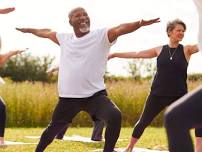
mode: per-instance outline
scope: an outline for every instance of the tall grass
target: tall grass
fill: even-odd
[[[45,126],[49,123],[53,111],[58,99],[57,90],[57,84],[46,84],[38,82],[34,83],[29,82],[15,83],[7,80],[6,84],[0,87],[0,94],[3,98],[7,106],[7,126],[12,127],[28,127]],[[122,112],[123,120],[122,126],[132,126],[137,121],[140,116],[143,109],[144,103],[150,90],[150,80],[137,81],[126,79],[127,80],[113,81],[107,81],[106,84],[109,96],[116,104]],[[77,115],[73,121],[73,126],[91,126],[92,124],[90,117],[84,112],[82,112]],[[153,126],[162,126],[162,118],[163,111],[152,123]],[[190,91],[200,85],[202,81],[193,81],[188,83]]]
[[[6,104],[7,108],[7,126],[42,126],[46,125],[50,118],[52,112],[57,100],[57,96],[56,85],[54,84],[45,84],[37,82],[37,83],[24,82],[22,83],[13,83],[9,81],[5,85],[0,88],[0,93],[4,100]]]

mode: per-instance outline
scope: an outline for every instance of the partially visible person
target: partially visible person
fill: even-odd
[[[176,19],[168,22],[166,30],[169,40],[168,44],[162,45],[149,49],[141,51],[133,52],[113,53],[109,55],[109,59],[116,57],[121,58],[143,58],[148,59],[152,58],[157,57],[157,71],[154,78],[152,83],[151,90],[145,104],[144,109],[138,121],[135,125],[130,142],[124,152],[132,152],[133,148],[138,141],[142,135],[146,127],[150,125],[153,119],[165,108],[187,93],[187,82],[186,84],[187,76],[187,70],[188,64],[192,54],[196,53],[200,49],[198,49],[197,45],[185,45],[180,44],[184,36],[186,30],[186,26],[184,22],[178,19]]]
[[[194,152],[194,149],[191,137],[189,132],[191,128],[198,128],[202,127],[202,87],[198,87],[200,88],[194,90],[180,99],[169,107],[166,112],[165,115],[165,125],[168,138],[169,151],[172,152]],[[198,45],[201,51],[202,51],[202,0],[194,0],[195,4],[197,8],[199,19],[199,33],[198,40],[199,44]],[[196,137],[196,141],[195,152],[201,152],[202,150],[202,138],[200,137]],[[195,134],[200,134],[201,136],[202,132],[200,130],[199,132],[195,132]]]
[[[5,142],[4,141],[5,123],[6,125],[6,106],[2,98],[0,96],[0,147],[2,144],[3,146]],[[0,54],[0,67],[2,67],[6,61],[10,58],[15,55],[20,54],[25,51],[23,50],[18,50],[14,51],[11,51],[7,53],[4,54]]]
[[[4,143],[4,134],[5,128],[6,112],[6,107],[2,99],[0,99],[0,145],[3,145]],[[6,14],[11,12],[15,10],[15,8],[1,8],[0,10],[0,14]],[[1,61],[2,59],[0,58],[0,65],[1,67],[2,65],[4,62],[5,61]],[[1,37],[0,39],[0,50],[1,48]]]
[[[54,139],[57,133],[64,128],[66,124],[70,123],[77,113],[83,110],[93,115],[98,119],[104,121],[106,125],[104,150],[102,152],[113,152],[117,139],[118,139],[121,127],[121,113],[117,106],[108,98],[103,76],[104,76],[107,62],[108,53],[112,45],[119,36],[133,32],[141,27],[153,24],[159,22],[159,18],[148,20],[144,20],[123,24],[110,28],[104,28],[90,31],[90,19],[85,9],[81,7],[78,7],[70,11],[69,16],[69,22],[73,29],[74,33],[59,33],[46,29],[20,28],[16,29],[24,33],[30,33],[43,38],[48,38],[61,47],[61,51],[58,80],[59,101],[53,113],[52,119],[50,123],[43,133],[35,151],[38,152],[43,152],[46,148]]]
[[[91,119],[92,119],[94,123],[93,124],[93,131],[91,136],[91,140],[94,141],[102,141],[102,135],[104,127],[105,126],[104,121],[102,121],[98,119],[97,119],[92,115],[90,113]],[[54,137],[57,139],[62,140],[65,134],[71,123],[69,123]],[[52,68],[47,71],[48,74],[53,74],[51,73],[57,72],[59,71],[59,67],[58,66],[53,68]]]

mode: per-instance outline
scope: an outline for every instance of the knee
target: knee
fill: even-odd
[[[179,126],[181,121],[180,120],[179,116],[175,115],[177,114],[172,111],[166,111],[164,115],[164,124],[166,128],[173,128],[174,127],[175,128]]]
[[[110,118],[109,121],[113,121],[112,122],[121,124],[122,116],[122,115],[119,109],[117,109],[113,110],[110,114]]]

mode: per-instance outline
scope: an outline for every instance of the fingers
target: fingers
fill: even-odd
[[[141,20],[141,25],[145,26],[143,25],[149,25],[155,23],[159,23],[160,22],[160,18],[154,18],[156,19],[146,20]]]
[[[157,18],[152,20],[154,20],[154,22],[160,22],[160,18]]]
[[[14,7],[10,7],[9,9],[8,7],[8,11],[11,12],[15,10],[15,8]]]
[[[18,50],[17,49],[16,54],[20,54],[28,50],[30,48],[27,48],[22,50]]]
[[[22,28],[17,28],[15,29],[22,32]]]
[[[15,29],[21,32],[26,33],[27,31],[27,29],[25,28],[17,28]]]
[[[6,14],[11,12],[15,10],[15,8],[13,7],[8,8],[0,9],[0,14]]]

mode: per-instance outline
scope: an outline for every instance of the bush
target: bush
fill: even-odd
[[[27,81],[25,80],[32,81],[38,81],[47,82],[49,81],[49,77],[47,73],[46,72],[49,67],[54,59],[48,56],[40,58],[38,57],[34,57],[29,54],[22,54],[24,55],[17,56],[10,59],[5,65],[5,66],[0,69],[0,75],[3,77],[9,77],[11,80],[19,82],[20,81]]]

